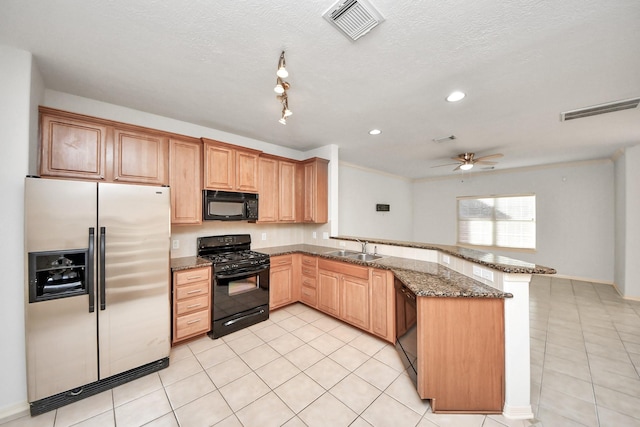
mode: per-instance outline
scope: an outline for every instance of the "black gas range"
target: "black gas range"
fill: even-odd
[[[212,302],[212,328],[209,335],[215,339],[254,324],[268,319],[269,313],[269,283],[270,261],[269,255],[250,250],[252,236],[248,234],[235,234],[203,237],[197,238],[198,256],[211,260],[213,265]]]

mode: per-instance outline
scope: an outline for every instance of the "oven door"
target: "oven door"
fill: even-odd
[[[214,274],[213,283],[212,308],[212,335],[214,339],[267,319],[269,311],[269,275],[270,269],[269,264],[250,271],[232,272],[222,272]]]

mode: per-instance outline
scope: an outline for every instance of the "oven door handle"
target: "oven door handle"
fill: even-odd
[[[266,265],[256,270],[255,270],[240,272],[242,273],[224,274],[216,273],[215,272],[214,277],[218,279],[231,279],[245,276],[249,276],[261,273],[269,269],[270,265]]]

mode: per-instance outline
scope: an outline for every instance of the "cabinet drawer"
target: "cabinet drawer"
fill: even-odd
[[[191,312],[208,308],[209,306],[209,295],[203,295],[199,297],[195,297],[181,301],[176,302],[176,315],[180,315]]]
[[[305,266],[316,267],[317,265],[317,259],[316,257],[306,256],[303,255],[302,258],[302,264]]]
[[[203,295],[208,296],[209,288],[209,282],[201,282],[190,285],[181,286],[176,288],[175,293],[175,299],[180,300],[196,296]]]
[[[315,289],[316,287],[316,278],[302,277],[302,285],[303,287],[307,287]]]
[[[209,313],[207,309],[178,317],[176,321],[176,333],[174,339],[180,339],[195,334],[203,332],[207,332],[210,328],[208,313]]]
[[[302,302],[315,307],[317,304],[317,296],[316,289],[303,285],[301,288],[301,300]]]
[[[175,273],[175,284],[178,286],[192,283],[202,281],[208,282],[210,279],[211,269],[209,266],[204,268],[189,269],[187,270],[179,271]]]
[[[302,269],[302,275],[305,276],[312,278],[316,278],[317,276],[317,269],[314,267],[309,267],[303,266]]]
[[[291,255],[285,255],[283,256],[279,256],[271,257],[270,260],[270,264],[271,268],[283,265],[291,265],[293,256]]]

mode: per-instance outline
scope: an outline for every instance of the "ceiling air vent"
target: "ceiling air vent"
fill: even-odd
[[[560,121],[566,121],[586,117],[608,113],[618,111],[635,108],[640,104],[640,97],[631,99],[603,104],[584,108],[561,113]]]
[[[347,0],[345,1],[340,1],[334,5],[327,11],[323,15],[324,18],[340,30],[345,36],[354,41],[366,34],[384,20],[380,13],[366,0]]]

